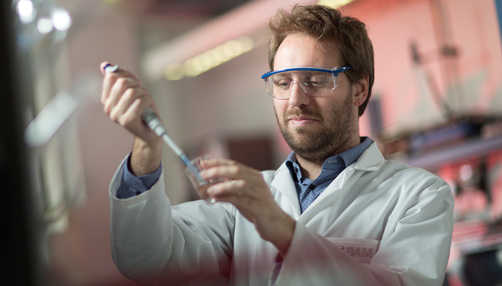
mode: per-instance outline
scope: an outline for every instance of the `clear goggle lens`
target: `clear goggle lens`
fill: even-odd
[[[333,90],[338,86],[338,82],[337,78],[337,74],[351,68],[349,66],[338,69],[337,66],[331,70],[327,69],[307,68],[287,69],[280,71],[266,73],[262,77],[265,81],[267,93],[277,99],[289,99],[293,85],[295,82],[303,92],[311,96],[324,96]]]

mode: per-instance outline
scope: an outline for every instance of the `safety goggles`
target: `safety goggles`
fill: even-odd
[[[296,68],[288,68],[280,70],[267,72],[260,77],[264,80],[268,94],[277,99],[287,99],[290,97],[292,86],[295,83],[301,88],[304,93],[313,96],[322,96],[326,95],[338,86],[337,77],[339,73],[349,70],[352,66],[348,65],[340,68],[335,67],[331,69],[326,69],[306,67]]]

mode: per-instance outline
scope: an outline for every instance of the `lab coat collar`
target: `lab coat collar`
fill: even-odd
[[[355,171],[376,171],[384,164],[385,159],[379,149],[376,142],[373,142],[363,153],[356,162],[347,167],[338,177],[335,184],[332,183],[320,196],[325,196],[340,188],[351,177],[352,177]],[[276,171],[273,179],[270,185],[278,191],[281,195],[285,196],[290,203],[290,211],[286,210],[294,219],[298,219],[300,215],[299,202],[295,185],[288,168],[284,162]]]
[[[384,163],[385,159],[383,155],[379,149],[377,143],[373,142],[365,151],[356,162],[352,165],[355,170],[370,171],[375,171],[379,169]]]

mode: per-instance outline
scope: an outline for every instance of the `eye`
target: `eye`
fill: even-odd
[[[321,73],[316,73],[318,74],[313,74],[305,78],[305,80],[303,81],[305,85],[314,88],[322,88],[327,86],[330,82],[330,75]]]
[[[274,86],[275,86],[282,89],[288,89],[290,85],[292,80],[290,78],[278,77],[273,79]]]

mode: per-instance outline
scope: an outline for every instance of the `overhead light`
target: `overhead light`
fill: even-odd
[[[154,48],[146,53],[142,60],[143,71],[146,78],[153,81],[163,78],[171,80],[178,80],[183,78],[196,76],[247,52],[266,41],[261,38],[269,20],[279,8],[290,7],[295,4],[301,4],[305,5],[317,3],[321,5],[337,8],[354,1],[352,0],[276,0],[272,1],[264,0],[254,0],[242,5],[232,11],[201,25],[197,28]]]
[[[17,12],[21,22],[26,24],[31,22],[35,19],[36,13],[35,9],[34,8],[33,2],[29,0],[20,0],[17,4]]]
[[[322,5],[334,8],[338,8],[353,2],[353,0],[320,0],[316,3],[319,5]]]
[[[47,34],[51,32],[53,28],[53,23],[51,19],[47,18],[40,18],[37,23],[37,27],[38,31],[42,34]]]
[[[256,42],[255,35],[264,31],[270,18],[274,15],[279,8],[290,7],[296,3],[303,4],[311,4],[316,3],[316,0],[253,0],[241,5],[230,12],[226,13],[208,21],[194,29],[177,37],[157,46],[146,52],[142,59],[142,69],[144,78],[151,81],[155,81],[166,77],[166,70],[176,70],[188,60],[216,47],[235,39],[239,39],[245,36],[252,38],[254,48],[262,42]]]
[[[67,10],[58,7],[53,10],[51,16],[54,28],[59,31],[65,31],[69,29],[72,23],[72,20],[70,15]]]
[[[165,78],[169,80],[179,80],[185,77],[194,77],[224,63],[249,51],[254,47],[254,41],[249,37],[246,36],[231,40],[224,43],[191,58],[181,63],[172,63],[167,66],[165,70]]]

